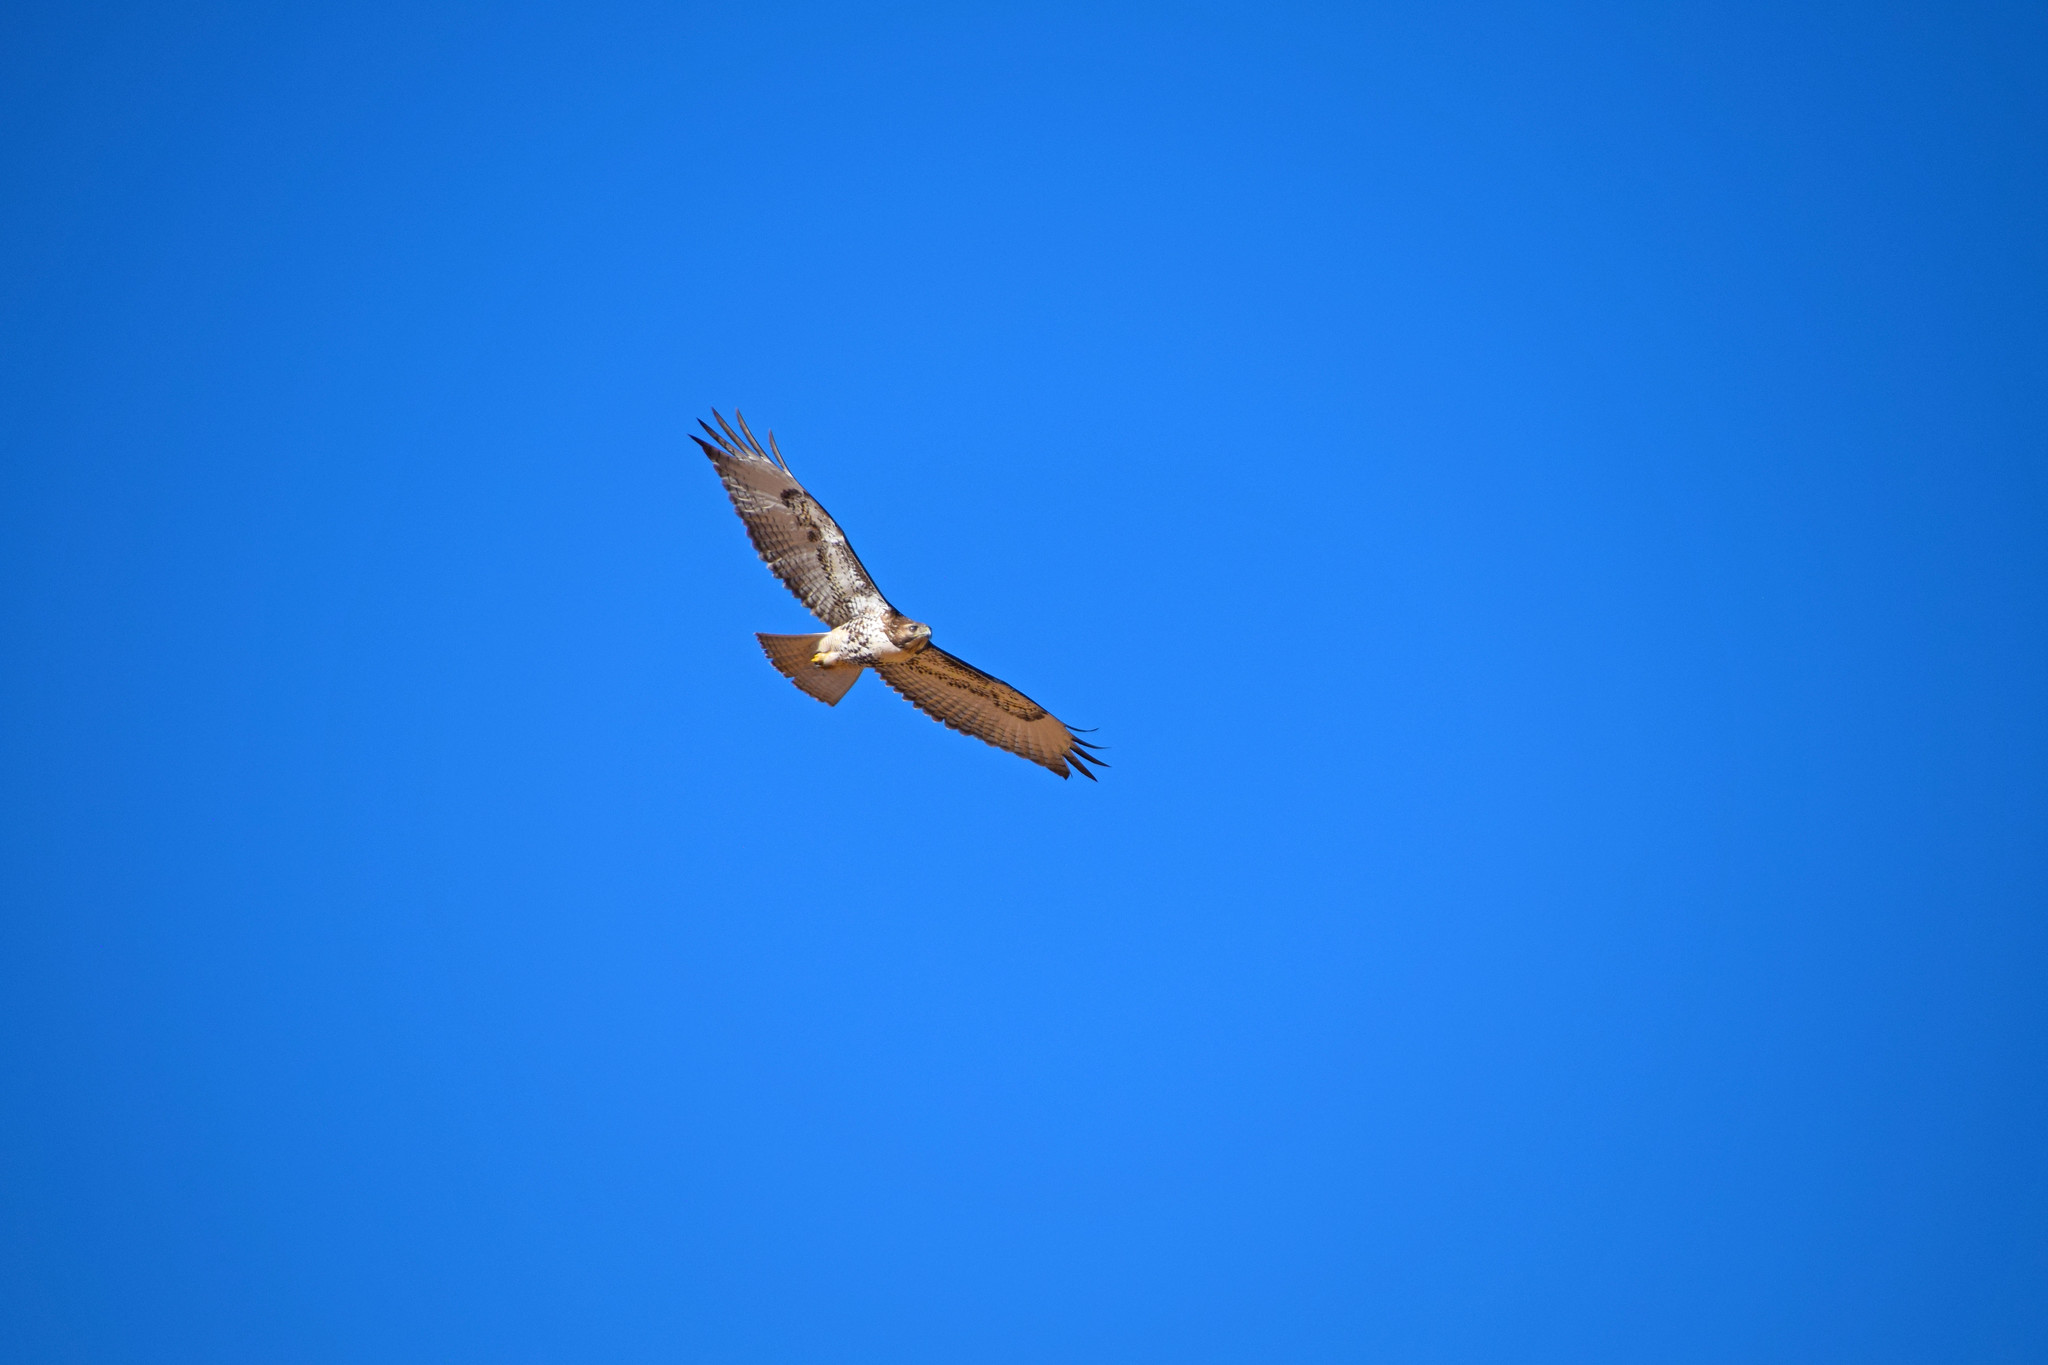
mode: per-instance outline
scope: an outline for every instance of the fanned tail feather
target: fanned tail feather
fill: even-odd
[[[860,665],[845,665],[828,668],[810,662],[825,634],[787,635],[757,633],[757,639],[772,665],[805,692],[830,706],[835,706],[857,680],[863,670]]]

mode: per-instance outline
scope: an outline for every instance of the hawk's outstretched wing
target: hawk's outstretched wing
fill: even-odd
[[[760,556],[813,614],[830,626],[840,626],[857,615],[874,615],[887,606],[838,525],[789,472],[770,436],[770,449],[764,450],[736,411],[738,434],[714,411],[720,430],[700,421],[712,441],[692,436],[712,461]]]
[[[928,715],[948,726],[1035,762],[1066,779],[1070,767],[1095,780],[1087,764],[1107,765],[1086,750],[1095,747],[1077,739],[1067,727],[1015,688],[932,646],[900,662],[874,666],[882,680]]]

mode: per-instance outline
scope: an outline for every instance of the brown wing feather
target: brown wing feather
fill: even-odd
[[[711,439],[693,436],[715,467],[759,555],[813,614],[832,627],[888,607],[836,522],[792,475],[770,436],[770,447],[764,450],[736,411],[737,433],[714,411],[718,428],[699,422]]]
[[[1063,724],[1015,688],[932,646],[902,662],[875,666],[883,681],[928,715],[948,726],[1035,762],[1066,779],[1070,766],[1093,779],[1087,765],[1098,762]]]

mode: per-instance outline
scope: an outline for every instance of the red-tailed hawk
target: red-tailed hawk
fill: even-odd
[[[1089,764],[1107,766],[1090,751],[1095,748],[1019,691],[930,644],[931,628],[902,615],[881,595],[837,524],[791,474],[771,434],[765,450],[736,411],[737,433],[714,411],[718,429],[699,421],[711,440],[691,435],[713,463],[760,556],[829,631],[805,635],[756,634],[770,662],[802,690],[828,705],[836,705],[868,666],[875,669],[884,682],[933,719],[1039,764],[1064,779],[1073,769],[1094,780]]]

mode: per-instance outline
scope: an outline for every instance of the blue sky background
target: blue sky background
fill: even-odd
[[[0,43],[0,807],[0,1355],[30,1362],[2038,1362],[2048,1351],[2048,20],[2036,5],[1183,7],[9,6]],[[687,427],[731,404],[769,427],[893,598],[956,651],[1113,745],[1102,784],[1070,783],[941,729],[869,679],[831,712],[772,674],[750,633],[810,628],[752,553]]]

